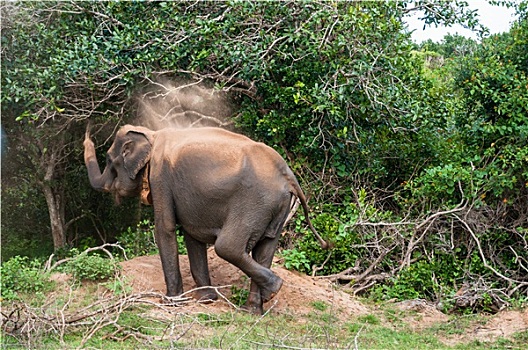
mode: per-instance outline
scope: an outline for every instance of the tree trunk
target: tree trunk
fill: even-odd
[[[50,220],[52,239],[53,237],[54,250],[62,248],[66,245],[66,234],[65,225],[64,208],[62,195],[61,191],[54,189],[50,183],[43,183],[42,189],[44,193],[48,208]]]
[[[60,179],[62,172],[61,154],[63,150],[62,146],[63,142],[58,143],[44,151],[41,158],[41,167],[46,171],[43,179],[40,183],[43,192],[47,203],[50,220],[51,232],[55,250],[62,248],[66,245],[66,227],[65,218],[64,191]]]

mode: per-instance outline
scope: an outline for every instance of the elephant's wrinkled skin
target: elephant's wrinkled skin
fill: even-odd
[[[107,153],[106,167],[101,175],[88,127],[84,142],[84,156],[91,185],[98,190],[113,193],[116,197],[137,196],[142,192],[144,172],[149,178],[151,200],[155,215],[155,236],[159,249],[167,290],[167,296],[177,296],[183,292],[175,230],[177,223],[183,228],[192,275],[198,287],[210,286],[206,246],[212,243],[218,255],[238,267],[251,278],[251,291],[246,306],[253,313],[263,313],[262,304],[275,296],[284,282],[270,270],[271,263],[283,225],[290,211],[294,196],[299,199],[308,219],[308,211],[305,197],[294,175],[280,155],[271,148],[241,135],[217,128],[177,129],[164,129],[157,132],[141,127],[127,125],[118,130],[114,142]],[[216,292],[211,287],[198,290],[198,298],[205,300],[218,298]],[[307,218],[309,225],[323,247],[328,247],[327,243],[319,237]]]

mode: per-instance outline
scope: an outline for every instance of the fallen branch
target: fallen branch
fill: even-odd
[[[111,260],[115,260],[113,255],[106,248],[110,247],[119,248],[122,252],[125,260],[129,260],[126,255],[126,252],[123,247],[121,247],[119,243],[112,244],[110,243],[106,243],[102,245],[97,247],[92,247],[85,250],[79,254],[87,254],[91,252],[100,250],[104,252]],[[75,259],[75,257],[62,259],[56,262],[52,266],[51,264],[56,254],[52,253],[44,266],[44,272],[50,272],[62,264],[70,261]]]
[[[41,334],[59,334],[61,340],[68,329],[79,327],[89,327],[81,342],[81,347],[104,327],[112,325],[118,329],[105,337],[115,338],[120,333],[125,334],[125,338],[132,337],[150,342],[156,340],[166,339],[167,335],[156,337],[129,330],[118,323],[121,313],[134,306],[143,305],[150,305],[172,314],[178,308],[171,308],[200,302],[194,300],[190,295],[203,287],[190,290],[177,297],[166,297],[163,293],[145,292],[100,299],[84,308],[68,312],[72,296],[65,306],[59,309],[53,307],[55,299],[41,307],[34,307],[26,303],[16,303],[9,307],[4,306],[0,316],[0,322],[3,333],[27,340],[25,344],[32,348]],[[206,287],[213,288],[233,309],[239,309],[225,297],[220,291],[231,286]],[[159,299],[158,303],[152,299]]]
[[[454,215],[464,226],[470,234],[477,246],[477,249],[481,258],[483,265],[497,276],[508,282],[517,284],[522,287],[524,286],[528,286],[528,282],[514,279],[508,277],[503,274],[490,265],[487,260],[482,248],[480,240],[471,228],[467,222],[456,215]]]
[[[394,246],[382,252],[372,264],[362,273],[358,275],[356,274],[349,274],[352,272],[358,270],[358,266],[351,267],[337,274],[317,277],[317,278],[321,279],[325,279],[329,280],[333,282],[342,281],[354,281],[356,284],[368,278],[369,275],[385,257],[389,252],[393,250],[396,246]]]

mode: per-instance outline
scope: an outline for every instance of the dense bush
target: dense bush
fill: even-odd
[[[86,280],[91,281],[103,281],[115,276],[120,270],[120,266],[116,260],[96,254],[88,253],[85,251],[80,253],[75,247],[69,252],[72,256],[62,269],[73,276],[75,280],[80,281]]]
[[[149,219],[145,219],[139,222],[135,228],[129,227],[127,230],[117,237],[118,241],[124,249],[129,259],[138,256],[157,254],[158,252],[158,248],[155,240],[154,231],[155,230],[154,225]],[[187,252],[183,236],[183,235],[178,228],[175,233],[175,238],[178,243],[178,248],[179,254],[187,254]]]
[[[128,258],[132,258],[138,256],[156,254],[158,251],[154,236],[154,228],[149,220],[143,220],[134,228],[130,227],[126,229],[128,230],[117,237],[118,241],[122,246],[124,248]]]
[[[3,299],[10,300],[17,299],[22,296],[28,295],[38,297],[43,296],[45,292],[51,290],[52,283],[49,279],[49,273],[45,273],[42,267],[42,263],[36,259],[31,260],[27,257],[15,256],[1,264],[0,268],[1,282],[1,295]]]

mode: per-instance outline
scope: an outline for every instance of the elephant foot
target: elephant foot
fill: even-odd
[[[262,302],[265,303],[269,301],[274,298],[281,288],[283,283],[283,280],[279,277],[274,275],[274,278],[270,282],[265,285],[260,287]]]
[[[195,299],[199,302],[204,304],[211,303],[217,300],[218,299],[218,295],[214,289],[210,288],[206,288],[202,289],[198,289],[194,294]]]

